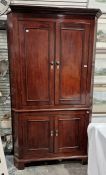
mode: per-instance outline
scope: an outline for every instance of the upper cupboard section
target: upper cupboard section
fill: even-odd
[[[88,93],[87,84],[89,80],[88,69],[90,69],[89,58],[89,52],[90,30],[90,24],[85,22],[76,22],[72,20],[66,20],[54,22],[47,21],[43,21],[36,19],[38,20],[19,21],[19,48],[20,72],[21,90],[23,95],[22,96],[22,106],[36,106],[38,107],[43,105],[47,106],[62,105],[86,105],[87,98]]]

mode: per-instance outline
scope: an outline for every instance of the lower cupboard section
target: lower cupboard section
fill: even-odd
[[[26,159],[30,161],[30,159],[37,160],[41,159],[42,160],[57,158],[61,157],[62,158],[86,156],[87,154],[87,128],[89,121],[89,116],[88,111],[70,111],[72,112],[58,113],[52,113],[48,112],[44,113],[14,113],[14,117],[13,122],[16,123],[12,126],[16,126],[13,128],[14,138],[14,155],[20,160],[24,160]]]

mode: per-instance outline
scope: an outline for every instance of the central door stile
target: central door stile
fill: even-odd
[[[58,20],[56,23],[56,46],[55,61],[55,104],[59,104],[59,100],[58,102],[59,96],[59,87],[60,89],[59,85],[59,81],[60,67],[60,26],[61,24]]]
[[[54,117],[52,116],[50,116],[50,152],[53,153],[54,151]]]
[[[58,153],[58,139],[59,135],[58,128],[58,116],[55,116],[54,125],[54,153]]]
[[[50,74],[50,90],[51,104],[54,105],[54,92],[55,94],[54,90],[55,82],[54,77],[55,79],[54,75],[55,65],[55,57],[54,59],[55,55],[55,23],[52,22],[50,28],[51,33],[50,38],[49,38],[51,42],[50,43],[50,47],[49,45],[50,49],[50,54],[49,52],[50,60],[49,64]]]

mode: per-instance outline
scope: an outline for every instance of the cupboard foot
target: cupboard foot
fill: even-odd
[[[82,161],[82,165],[86,165],[88,163],[88,159],[87,158],[83,158]]]
[[[14,163],[15,167],[19,170],[23,170],[25,167],[25,166],[24,162],[20,162],[19,160],[15,160],[14,158]]]

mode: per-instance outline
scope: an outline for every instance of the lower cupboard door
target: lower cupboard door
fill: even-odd
[[[41,156],[51,152],[53,152],[53,124],[52,117],[46,116],[25,116],[24,119],[23,123],[24,123],[23,142],[24,140],[24,154],[27,155],[34,157],[32,156],[36,155]]]
[[[73,156],[78,155],[85,155],[87,150],[87,123],[85,114],[72,114],[70,115],[65,115],[57,116],[55,120],[55,153],[70,153],[69,155]]]

